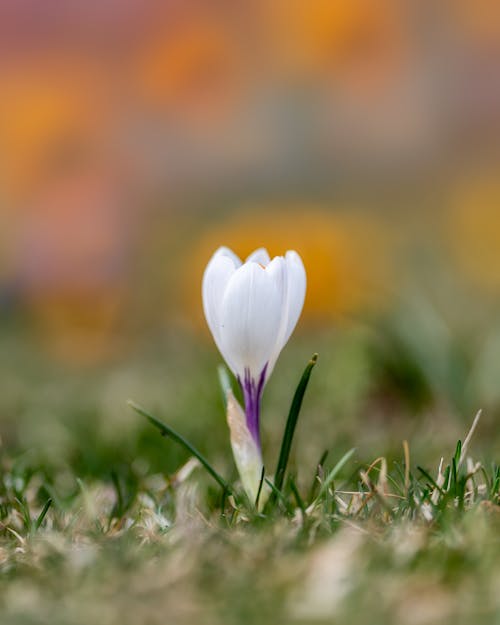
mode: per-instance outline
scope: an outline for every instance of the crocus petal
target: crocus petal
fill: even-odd
[[[267,249],[263,248],[259,248],[253,252],[249,255],[245,262],[254,262],[259,264],[265,267],[270,263],[270,258]]]
[[[287,276],[286,307],[288,312],[285,333],[284,332],[282,347],[286,344],[296,325],[301,314],[305,298],[306,288],[306,272],[302,261],[299,255],[294,251],[288,251],[285,256],[285,260],[287,268]]]
[[[232,258],[223,253],[216,253],[208,264],[203,277],[202,290],[203,307],[208,326],[220,351],[221,351],[220,331],[221,327],[221,309],[224,293],[231,276],[235,273],[236,269]]]
[[[231,275],[225,291],[221,307],[220,346],[222,354],[236,375],[243,381],[247,368],[252,378],[257,379],[272,355],[282,320],[283,302],[284,293],[282,289],[277,288],[277,280],[257,263],[251,262],[243,265]]]
[[[212,258],[213,259],[220,256],[224,256],[230,258],[233,262],[235,268],[239,268],[242,264],[241,259],[229,248],[225,246],[221,246],[221,247],[217,249]]]
[[[242,264],[240,259],[229,248],[222,246],[214,253],[205,270],[202,285],[202,296],[205,315],[209,326],[214,336],[218,336],[220,324],[220,306],[225,288],[230,277],[234,272]]]
[[[296,252],[288,251],[284,259],[280,257],[282,261],[282,265],[276,267],[276,281],[281,282],[284,294],[284,300],[281,325],[275,341],[275,346],[271,357],[269,361],[267,376],[271,374],[280,353],[287,342],[300,316],[304,302],[306,286],[306,274],[300,257]],[[278,259],[273,259],[268,268],[268,272],[272,269],[272,265]]]

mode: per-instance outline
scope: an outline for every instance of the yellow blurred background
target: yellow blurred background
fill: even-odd
[[[139,338],[174,326],[207,337],[201,317],[200,280],[207,259],[223,243],[242,255],[263,244],[275,255],[295,247],[303,256],[310,279],[302,329],[342,324],[392,308],[406,291],[428,289],[446,293],[443,284],[458,283],[464,299],[473,298],[480,309],[483,296],[494,311],[500,290],[500,8],[494,0],[433,2],[290,0],[209,3],[190,0],[90,0],[84,3],[5,0],[0,5],[0,315],[6,328],[15,323],[53,356],[74,364],[91,364],[120,356]]]

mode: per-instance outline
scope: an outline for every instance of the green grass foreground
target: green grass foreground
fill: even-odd
[[[415,379],[398,396],[379,383],[371,387],[374,365],[364,337],[354,332],[343,337],[328,336],[306,393],[283,484],[264,511],[258,514],[239,488],[231,456],[216,373],[217,357],[209,350],[186,345],[165,359],[173,340],[146,350],[140,359],[78,374],[43,362],[31,351],[16,346],[1,362],[3,401],[0,498],[0,624],[7,625],[151,624],[286,623],[490,625],[500,622],[500,471],[494,463],[498,440],[495,417],[486,412],[472,424],[474,414],[460,419],[454,407],[446,405],[446,388],[417,413],[402,400],[415,390]],[[311,343],[293,346],[276,369],[265,396],[263,422],[266,461],[272,476],[278,459],[287,408]],[[130,396],[184,435],[235,490],[230,494],[185,450],[125,405]]]

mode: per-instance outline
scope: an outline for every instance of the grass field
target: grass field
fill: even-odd
[[[500,623],[500,526],[497,407],[480,403],[482,386],[470,354],[457,351],[456,346],[431,344],[422,330],[416,341],[396,332],[397,323],[368,327],[361,325],[299,335],[287,346],[265,391],[262,424],[267,474],[273,475],[292,395],[312,351],[320,354],[306,393],[282,492],[259,514],[241,491],[232,459],[216,370],[220,360],[212,343],[176,333],[134,347],[109,364],[81,370],[52,362],[13,328],[4,334],[0,367],[1,413],[0,558],[1,625],[264,623],[436,624],[475,625]],[[196,460],[126,405],[131,398],[184,436],[196,447],[235,490],[226,494]],[[470,439],[466,438],[478,409],[485,409]]]

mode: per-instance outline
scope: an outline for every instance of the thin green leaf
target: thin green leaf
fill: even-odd
[[[304,518],[305,518],[306,511],[306,507],[296,485],[295,480],[291,476],[289,480],[290,488],[295,498],[297,504],[301,511],[303,519]]]
[[[115,470],[111,470],[111,478],[116,492],[117,498],[116,504],[113,508],[110,519],[115,516],[119,518],[122,516],[124,509],[124,500],[118,476]]]
[[[181,435],[137,404],[129,399],[127,404],[139,414],[143,416],[152,424],[159,429],[163,436],[167,436],[187,450],[191,454],[196,457],[206,470],[221,487],[229,493],[232,493],[232,489],[228,483],[222,478],[203,455],[188,441]]]
[[[254,504],[255,509],[258,510],[259,502],[261,494],[263,484],[265,476],[265,467],[263,466],[262,468],[257,495]]]
[[[312,502],[315,496],[318,486],[319,482],[319,478],[320,478],[323,472],[324,464],[328,455],[329,451],[325,450],[323,453],[316,466],[314,477],[310,488],[308,497],[307,501]]]
[[[437,483],[431,475],[424,469],[420,466],[417,466],[417,470],[427,479],[434,488],[438,490],[440,494],[444,496],[446,494],[443,490]]]
[[[329,473],[322,485],[319,493],[315,501],[318,501],[323,496],[327,493],[329,487],[339,473],[355,452],[355,448],[352,448],[339,460],[335,466]]]
[[[30,531],[32,527],[32,521],[28,505],[24,496],[20,497],[15,497],[14,500],[18,505],[20,509],[26,529]]]
[[[452,458],[451,469],[451,482],[450,489],[452,486],[454,495],[457,496],[458,492],[457,491],[457,463],[455,457]]]
[[[39,529],[48,511],[52,504],[52,500],[50,497],[46,502],[43,508],[37,518],[34,525],[34,529],[37,530]]]
[[[272,490],[272,495],[274,494],[275,498],[282,502],[286,510],[290,514],[292,514],[292,511],[286,499],[281,491],[276,488],[272,481],[265,477],[265,481]],[[264,510],[267,511],[267,505]],[[271,500],[268,500],[268,504],[269,502]]]
[[[450,490],[450,476],[451,474],[450,469],[450,465],[447,465],[447,466],[444,472],[443,490],[447,492]]]
[[[305,369],[300,380],[294,395],[288,416],[282,442],[274,480],[275,489],[281,491],[283,484],[295,430],[302,404],[304,395],[307,388],[312,370],[317,362],[318,354],[314,354]]]

